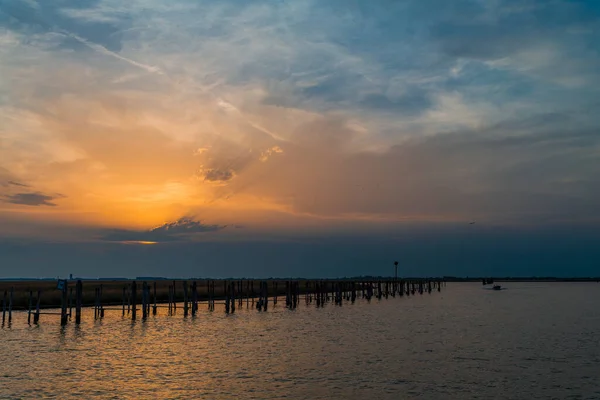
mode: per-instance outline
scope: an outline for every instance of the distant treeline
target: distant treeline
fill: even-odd
[[[311,280],[338,281],[350,280],[351,281],[367,281],[390,280],[395,278],[388,276],[360,276],[329,278],[325,278],[277,277],[264,278],[252,277],[229,277],[225,278],[203,277],[189,277],[185,278],[179,277],[174,278],[160,277],[141,277],[134,278],[114,277],[97,278],[83,277],[72,277],[73,281],[79,279],[86,281],[109,281],[113,282],[134,280],[145,281],[170,281],[197,280],[199,281],[208,279],[213,280],[256,280],[277,281],[296,280],[300,281]],[[488,280],[499,281],[530,282],[600,282],[600,277],[506,277],[492,276],[470,277],[442,276],[444,277],[429,276],[411,277],[402,276],[397,278],[404,280],[417,280],[421,279],[442,280],[449,282],[480,282],[484,279]],[[59,278],[0,278],[0,281],[30,282],[41,281],[55,281]]]

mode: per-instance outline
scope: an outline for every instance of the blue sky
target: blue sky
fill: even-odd
[[[121,265],[115,272],[144,275],[145,254],[156,260],[177,253],[183,275],[202,254],[210,254],[202,274],[237,270],[237,258],[256,257],[252,269],[285,274],[296,270],[283,260],[293,257],[327,275],[342,273],[337,264],[363,274],[377,269],[400,249],[410,252],[410,267],[431,274],[456,269],[459,245],[452,245],[471,220],[477,222],[463,252],[477,255],[452,274],[503,271],[543,274],[545,263],[549,274],[600,274],[596,232],[600,209],[600,5],[594,1],[529,0],[311,1],[137,1],[125,2],[97,0],[73,1],[0,0],[0,250],[0,264],[7,274],[55,275],[68,260],[75,265],[95,257],[102,260],[82,272],[105,271],[103,264]],[[436,252],[417,243],[415,229],[431,242]],[[40,251],[47,262],[41,268],[29,253]],[[156,274],[171,272],[168,265],[156,264]],[[522,243],[537,244],[523,250]]]

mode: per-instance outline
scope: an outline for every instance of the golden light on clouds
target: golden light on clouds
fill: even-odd
[[[598,122],[570,101],[564,104],[556,99],[578,99],[582,106],[596,97],[576,85],[588,79],[593,88],[598,69],[585,69],[585,63],[563,63],[561,49],[571,49],[568,38],[534,36],[534,41],[507,40],[484,51],[470,40],[458,47],[448,35],[428,37],[435,42],[393,49],[401,63],[392,62],[380,29],[359,31],[365,42],[341,43],[337,31],[353,30],[342,17],[314,5],[249,6],[238,13],[221,4],[204,4],[198,9],[131,4],[116,13],[113,7],[100,2],[80,13],[56,4],[46,5],[54,11],[42,16],[39,8],[23,5],[28,12],[12,14],[14,24],[0,30],[0,212],[37,220],[41,218],[70,224],[145,229],[190,215],[215,224],[251,224],[258,227],[311,224],[324,225],[333,220],[400,221],[418,219],[424,221],[481,218],[500,220],[584,218],[595,203],[588,189],[599,174],[594,145],[576,147],[577,140],[590,140],[585,130],[572,132],[573,122],[592,131]],[[301,31],[296,30],[321,12],[326,22]],[[501,90],[502,74],[510,74],[520,86]],[[571,133],[572,142],[562,142],[555,130]],[[200,26],[220,27],[224,30],[207,34]],[[546,81],[564,97],[539,86]],[[517,46],[512,54],[487,54]],[[474,45],[460,57],[451,53]],[[295,21],[282,31],[281,21]],[[562,64],[570,73],[554,69]],[[556,171],[555,165],[570,166]]]

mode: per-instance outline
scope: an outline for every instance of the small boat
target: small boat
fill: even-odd
[[[494,285],[493,288],[493,290],[502,290],[502,289],[501,285]]]

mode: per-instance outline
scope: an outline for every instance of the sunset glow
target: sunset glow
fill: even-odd
[[[428,6],[418,1],[367,4],[336,2],[328,6],[317,1],[240,4],[228,1],[122,3],[106,0],[51,2],[13,0],[0,4],[0,237],[44,242],[69,237],[102,244],[115,229],[142,233],[186,218],[194,223],[225,228],[180,233],[177,242],[291,237],[296,234],[333,235],[350,232],[360,235],[384,235],[414,226],[461,226],[477,220],[476,228],[531,230],[565,226],[588,227],[598,225],[600,161],[597,105],[600,62],[597,50],[598,36],[597,8],[592,3],[560,1],[518,8],[501,1]],[[130,243],[162,242],[131,238]]]

